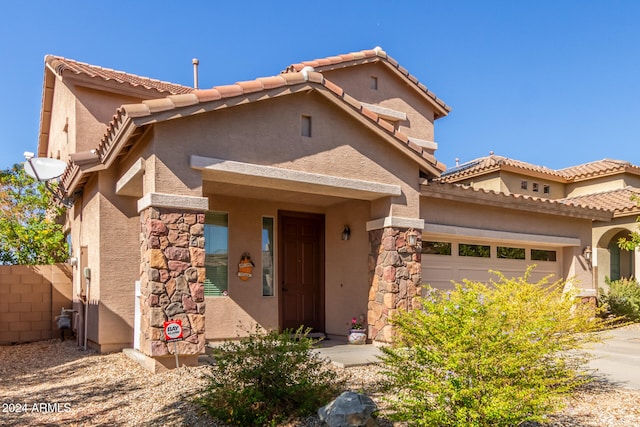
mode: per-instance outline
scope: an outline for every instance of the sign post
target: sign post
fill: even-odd
[[[170,320],[164,322],[165,339],[167,343],[174,342],[174,351],[176,362],[176,368],[179,368],[179,364],[177,346],[177,341],[183,340],[183,332],[182,327],[181,320]]]

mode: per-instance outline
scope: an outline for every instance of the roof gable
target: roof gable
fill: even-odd
[[[68,80],[78,85],[144,99],[163,97],[169,94],[182,94],[191,92],[193,88],[171,83],[92,65],[66,58],[52,55],[45,55],[45,63],[40,122],[40,129],[38,141],[38,155],[46,158],[48,149],[49,127],[50,129],[55,83],[59,80]]]
[[[135,136],[141,133],[137,129],[147,125],[159,122],[220,109],[251,102],[256,102],[300,92],[314,90],[321,94],[412,158],[426,171],[434,176],[438,176],[445,168],[429,151],[411,141],[408,137],[349,95],[341,88],[325,78],[321,73],[305,70],[294,72],[207,89],[194,90],[186,94],[169,95],[163,98],[142,101],[141,103],[124,105],[117,110],[96,150],[97,160],[107,168],[120,156],[126,153],[129,146],[135,143]],[[72,191],[88,179],[77,165],[70,164],[62,178],[65,187]]]
[[[404,80],[431,104],[435,107],[434,112],[436,119],[447,115],[452,110],[445,102],[440,99],[415,77],[411,74],[394,59],[388,56],[386,52],[379,47],[373,49],[367,50],[323,58],[292,64],[282,71],[283,74],[300,71],[306,67],[312,67],[314,71],[321,72],[335,69],[355,66],[375,62],[380,62]]]

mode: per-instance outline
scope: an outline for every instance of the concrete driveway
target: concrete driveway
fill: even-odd
[[[627,327],[615,329],[606,333],[608,337],[605,341],[594,346],[589,352],[596,358],[588,363],[589,368],[596,370],[595,375],[600,377],[618,386],[636,389],[640,389],[640,325],[633,325]]]

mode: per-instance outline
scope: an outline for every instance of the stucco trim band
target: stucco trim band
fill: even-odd
[[[392,121],[403,121],[407,120],[406,113],[388,108],[366,103],[362,102],[362,106],[370,110],[378,115],[384,119]]]
[[[116,195],[135,196],[139,197],[142,196],[142,175],[144,174],[145,164],[143,159],[139,158],[121,177],[116,183]]]
[[[208,210],[209,202],[208,198],[204,197],[187,196],[159,193],[148,193],[137,201],[138,209],[138,213],[150,207],[163,208],[173,208],[181,210],[190,210],[203,212]]]
[[[437,224],[427,224],[424,225],[423,234],[438,236],[451,236],[473,238],[477,238],[488,241],[495,241],[510,242],[522,244],[526,243],[535,244],[541,244],[560,247],[579,247],[582,245],[579,238],[565,237],[512,232],[498,231]]]
[[[191,168],[203,171],[203,179],[210,177],[219,182],[223,182],[248,185],[257,187],[286,190],[314,194],[327,195],[365,200],[373,200],[388,196],[398,196],[402,194],[400,186],[369,181],[352,179],[262,165],[191,155]]]
[[[397,217],[392,216],[377,219],[366,222],[366,230],[369,231],[386,228],[392,227],[397,228],[412,228],[422,230],[424,226],[424,220],[420,219],[413,218]]]
[[[428,149],[436,150],[438,149],[438,145],[436,142],[417,138],[412,137],[408,137],[409,141]]]

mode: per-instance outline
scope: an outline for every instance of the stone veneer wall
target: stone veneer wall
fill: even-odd
[[[204,213],[150,207],[140,213],[142,230],[141,237],[141,327],[140,350],[149,356],[162,356],[173,353],[173,344],[168,346],[164,339],[164,321],[178,319],[182,321],[184,341],[177,341],[178,354],[192,355],[204,353],[205,337],[205,313],[204,290],[205,267],[204,230]]]
[[[391,228],[369,231],[370,247],[369,263],[370,287],[367,318],[369,339],[379,342],[393,342],[394,332],[389,320],[398,309],[410,310],[419,307],[416,297],[420,296],[421,272],[421,239],[418,235],[418,242],[415,248],[408,245],[406,236],[411,230]]]

